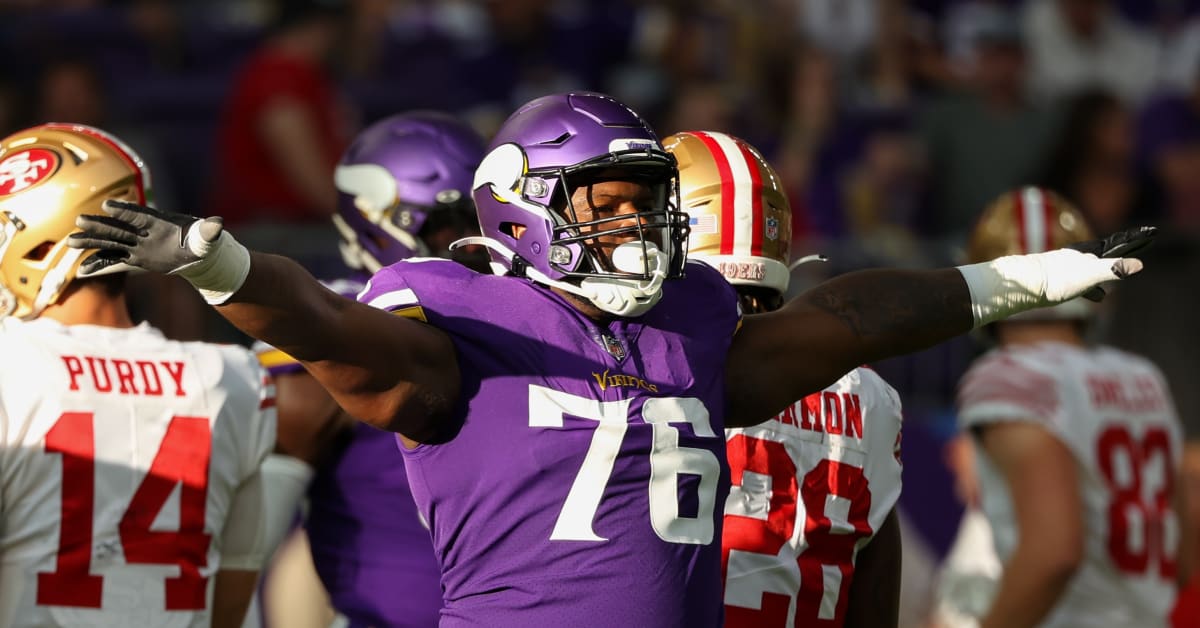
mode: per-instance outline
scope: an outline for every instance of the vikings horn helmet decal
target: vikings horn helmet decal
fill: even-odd
[[[372,273],[399,260],[414,256],[443,255],[446,251],[431,251],[423,236],[428,230],[448,221],[464,221],[473,225],[475,219],[470,199],[472,176],[483,154],[483,141],[473,129],[453,116],[435,112],[411,112],[385,118],[362,131],[344,154],[335,171],[335,184],[338,190],[337,212],[333,219],[341,237],[342,254],[348,266]]]
[[[75,279],[82,261],[95,251],[70,248],[66,243],[67,236],[76,231],[75,218],[83,214],[106,215],[101,209],[102,202],[110,198],[146,204],[152,202],[150,173],[140,156],[117,138],[99,129],[82,125],[50,123],[20,131],[0,141],[0,316],[14,316],[27,319],[37,317],[45,307],[56,302],[68,284]],[[113,264],[98,275],[129,270],[124,264]]]

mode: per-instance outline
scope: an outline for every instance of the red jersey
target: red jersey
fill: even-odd
[[[303,104],[315,123],[323,159],[328,163],[330,176],[348,141],[340,119],[339,106],[333,84],[322,68],[309,60],[266,48],[252,57],[235,80],[226,104],[218,137],[214,212],[230,223],[258,220],[294,221],[311,215],[312,209],[289,183],[259,132],[260,116],[276,99],[287,99]]]

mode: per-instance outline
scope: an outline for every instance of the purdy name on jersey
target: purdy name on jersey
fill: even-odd
[[[520,278],[479,275],[451,262],[406,260],[377,273],[359,300],[411,317],[414,312],[449,335],[457,352],[464,394],[442,442],[404,451],[407,473],[418,507],[429,522],[441,568],[444,593],[442,627],[562,625],[720,627],[720,507],[729,488],[723,437],[723,364],[738,321],[736,294],[720,275],[707,266],[690,264],[686,279],[665,283],[663,299],[644,316],[597,324],[556,293]]]
[[[69,380],[68,391],[87,391],[97,394],[105,394],[182,397],[186,396],[183,380],[184,376],[185,362],[178,360],[134,360],[87,355],[60,355]]]

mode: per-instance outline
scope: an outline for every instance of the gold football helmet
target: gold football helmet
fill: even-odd
[[[740,139],[718,132],[694,131],[679,133],[665,139],[664,146],[679,161],[681,209],[690,215],[689,257],[702,260],[715,267],[734,285],[764,288],[783,294],[790,280],[791,208],[778,175],[757,150]]]
[[[1044,252],[1065,247],[1078,242],[1095,239],[1081,212],[1068,201],[1052,191],[1043,188],[1028,186],[1008,192],[991,203],[980,216],[970,237],[967,252],[970,263],[987,262],[1002,256]],[[1067,318],[1082,318],[1090,315],[1093,306],[1084,299],[1075,299],[1054,307],[1030,311],[1013,318],[1020,320]]]
[[[50,123],[20,131],[0,141],[0,316],[15,316],[25,319],[36,318],[46,306],[56,302],[67,285],[74,279],[83,259],[92,252],[70,248],[66,244],[67,236],[76,231],[75,218],[83,214],[103,215],[100,204],[107,199],[120,199],[145,204],[150,202],[150,173],[141,158],[120,140],[101,130],[81,125]],[[107,268],[103,274],[128,270],[122,263]]]

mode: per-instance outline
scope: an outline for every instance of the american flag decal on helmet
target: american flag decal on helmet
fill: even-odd
[[[690,216],[689,223],[692,234],[712,234],[717,233],[718,229],[715,215],[708,214],[697,216]]]

